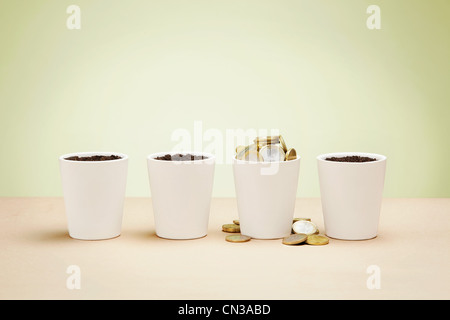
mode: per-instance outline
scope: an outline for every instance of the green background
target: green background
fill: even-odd
[[[201,121],[203,130],[213,129],[225,133],[227,129],[278,129],[290,147],[295,147],[302,158],[298,195],[302,197],[319,197],[316,155],[329,152],[354,151],[379,153],[388,156],[385,197],[450,197],[449,161],[450,5],[449,0],[433,1],[289,0],[120,1],[90,0],[0,1],[0,125],[1,143],[0,196],[62,196],[57,157],[66,153],[84,151],[116,151],[130,155],[127,196],[150,196],[145,158],[149,153],[172,150],[177,143],[171,139],[174,130],[185,129],[193,133],[195,121]],[[214,197],[235,196],[231,164],[223,163],[216,166]],[[81,7],[81,30],[68,30],[66,9],[71,3]],[[368,30],[366,7],[376,3],[381,9],[381,30]]]

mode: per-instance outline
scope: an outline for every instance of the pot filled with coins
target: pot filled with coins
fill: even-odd
[[[203,237],[207,234],[215,163],[215,156],[211,154],[194,152],[184,153],[165,152],[152,154],[148,156],[147,160],[155,227],[157,236],[168,239],[191,239]]]
[[[325,231],[329,237],[347,240],[364,240],[376,237],[382,200],[386,165],[386,157],[378,154],[354,152],[346,152],[342,153],[336,153],[324,154],[317,157],[322,207],[324,219]]]
[[[286,237],[290,234],[294,212],[300,164],[300,158],[293,147],[288,149],[282,135],[260,137],[254,138],[254,143],[247,146],[237,146],[236,155],[233,161],[233,171],[241,234],[258,239],[273,239]]]

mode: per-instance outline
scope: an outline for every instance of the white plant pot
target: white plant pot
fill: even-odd
[[[241,234],[260,239],[273,239],[282,238],[290,235],[293,221],[300,164],[300,156],[297,159],[288,161],[267,163],[238,160],[234,157],[233,164],[233,169],[237,203],[240,225]]]
[[[123,209],[126,187],[128,159],[127,155],[115,152],[84,152],[63,155],[59,159],[62,184],[69,234],[73,238],[85,240],[97,240],[113,238],[119,236],[121,232]],[[66,160],[65,158],[73,156],[85,157],[96,155],[117,155],[122,159],[103,161],[80,161]]]
[[[149,180],[154,214],[155,231],[158,237],[169,239],[191,239],[203,237],[207,235],[214,175],[215,161],[215,156],[209,153],[189,152],[182,152],[185,154],[202,155],[208,157],[207,159],[190,161],[173,161],[157,160],[154,158],[168,154],[176,154],[173,152],[163,152],[149,155],[147,159]]]
[[[378,154],[355,152],[346,152],[342,153],[336,153],[324,154],[317,157],[322,207],[324,219],[324,223],[326,235],[332,238],[348,240],[362,240],[374,238],[377,234],[385,176],[386,161],[386,157]],[[325,158],[334,157],[352,156],[353,155],[375,158],[376,161],[358,163],[354,162],[344,162],[326,161]]]

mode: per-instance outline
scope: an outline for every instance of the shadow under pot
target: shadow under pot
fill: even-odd
[[[123,211],[126,187],[128,162],[128,156],[124,154],[115,152],[83,152],[63,155],[59,158],[60,170],[69,234],[72,238],[84,240],[99,240],[113,238],[119,236],[121,232]]]
[[[147,157],[148,172],[152,202],[156,235],[161,238],[172,239],[193,239],[207,236],[214,175],[215,161],[215,156],[209,153],[189,152],[181,153],[163,152],[151,154]]]
[[[345,152],[341,153],[332,153],[320,155],[317,159],[323,215],[326,235],[332,238],[347,240],[362,240],[374,238],[377,234],[384,185],[386,164],[386,157],[378,154],[355,152]]]

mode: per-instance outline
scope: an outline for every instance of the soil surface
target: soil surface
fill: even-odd
[[[369,162],[376,161],[376,159],[374,158],[358,156],[346,156],[342,157],[331,157],[324,159],[328,161],[343,162]]]
[[[83,156],[85,157],[74,156],[65,158],[65,160],[78,161],[107,161],[121,159],[122,157],[115,155],[106,156],[102,155],[95,155],[93,156]]]
[[[165,154],[167,155],[157,157],[155,158],[156,160],[171,161],[186,161],[201,160],[208,159],[208,157],[204,156],[195,155],[189,154],[175,154],[171,155],[169,154]]]

